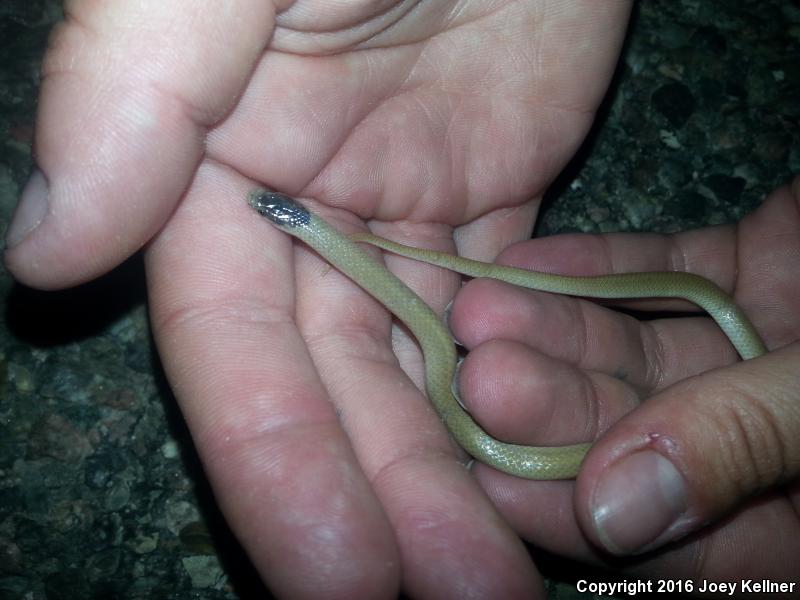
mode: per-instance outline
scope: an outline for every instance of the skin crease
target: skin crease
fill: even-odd
[[[630,5],[621,1],[380,3],[352,2],[343,8],[316,1],[275,4],[252,0],[211,3],[112,0],[104,3],[75,0],[66,4],[67,21],[55,34],[45,62],[36,138],[36,159],[50,184],[49,208],[39,227],[5,253],[6,266],[21,282],[48,290],[71,285],[99,276],[145,244],[151,316],[160,354],[221,507],[263,577],[278,596],[296,598],[387,597],[401,587],[412,597],[541,597],[543,584],[516,534],[597,561],[584,533],[586,495],[610,449],[599,445],[578,482],[577,522],[572,509],[572,482],[521,488],[476,466],[475,473],[500,513],[469,473],[419,389],[422,370],[418,350],[378,306],[309,252],[260,222],[243,200],[255,181],[319,203],[316,208],[344,231],[360,229],[366,219],[377,234],[440,250],[461,252],[485,261],[531,232],[540,195],[580,144],[613,71]],[[640,377],[651,360],[662,367],[660,382],[678,381],[688,374],[673,344],[663,346],[672,362],[644,352],[641,328],[597,314],[598,322],[626,343]],[[439,311],[459,288],[453,275],[387,257],[386,262]],[[711,574],[727,567],[724,547],[698,563],[658,554],[641,568],[678,575],[699,565]],[[757,322],[772,348],[796,339],[796,322]],[[619,271],[629,266],[631,242],[594,264],[560,266]],[[786,236],[775,242],[769,282],[756,280],[750,289],[766,291],[795,258],[779,253]],[[731,286],[733,266],[724,260],[694,270]],[[557,345],[554,358],[604,373],[612,370],[598,358],[582,363]],[[662,265],[670,250],[645,242],[644,270]],[[786,513],[774,510],[768,523],[772,532],[792,531]],[[600,425],[583,422],[588,440],[624,411],[614,408]],[[777,545],[763,535],[752,556]],[[701,239],[685,238],[683,252],[703,247]],[[754,292],[745,304],[774,307]],[[739,536],[759,520],[739,520]],[[699,498],[700,505],[716,510],[716,499]],[[644,376],[638,388],[661,390]],[[675,340],[690,327],[675,325]],[[727,363],[732,354],[713,346]]]

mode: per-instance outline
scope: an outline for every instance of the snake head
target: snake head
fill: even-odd
[[[307,209],[294,199],[282,193],[262,188],[258,188],[248,193],[248,203],[260,214],[265,217],[280,228],[289,229],[308,225],[310,220],[310,214]]]

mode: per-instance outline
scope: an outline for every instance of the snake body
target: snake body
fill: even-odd
[[[696,275],[678,272],[633,273],[590,277],[561,276],[484,263],[441,253],[408,247],[368,234],[343,235],[292,198],[277,192],[257,188],[248,195],[249,204],[281,230],[303,241],[327,261],[371,295],[408,327],[421,346],[425,363],[426,390],[428,397],[451,434],[462,448],[476,459],[506,473],[528,479],[549,480],[574,478],[591,443],[552,447],[526,446],[501,442],[488,435],[459,404],[450,388],[455,375],[457,356],[455,345],[440,319],[422,299],[382,265],[361,249],[356,242],[369,243],[391,252],[440,266],[472,277],[489,277],[532,289],[571,295],[604,298],[674,297],[689,300],[704,309],[720,326],[744,359],[756,357],[766,352],[764,344],[742,310],[716,284]]]

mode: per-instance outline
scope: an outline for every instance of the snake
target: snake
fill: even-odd
[[[342,234],[322,218],[288,195],[264,188],[256,188],[248,194],[248,204],[279,229],[303,242],[374,298],[408,328],[420,345],[425,363],[425,390],[429,400],[455,441],[474,459],[510,475],[533,480],[558,480],[575,478],[592,443],[582,443],[560,446],[529,446],[503,442],[487,434],[462,406],[453,390],[458,357],[455,343],[440,317],[413,291],[382,264],[362,249],[359,244],[367,243],[393,253],[442,267],[470,277],[488,277],[530,289],[573,296],[610,299],[655,298],[680,298],[694,303],[714,319],[744,361],[766,353],[764,343],[743,310],[716,284],[698,275],[679,271],[624,273],[595,276],[565,276],[481,262],[448,254],[402,245],[368,233]]]

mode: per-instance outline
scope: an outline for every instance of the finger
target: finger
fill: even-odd
[[[457,381],[460,398],[474,418],[500,440],[518,444],[552,446],[592,441],[623,416],[639,405],[639,398],[632,387],[615,378],[602,373],[586,371],[515,342],[500,339],[487,342],[472,350],[460,366]]]
[[[799,384],[800,344],[795,343],[765,356],[711,372],[673,386],[621,421],[600,440],[584,461],[578,481],[576,503],[582,528],[594,543],[614,554],[641,552],[679,538],[711,521],[716,520],[749,497],[797,477],[800,472],[800,411]]]
[[[709,279],[728,292],[757,326],[766,322],[756,298],[753,274],[759,271],[757,265],[739,264],[739,256],[758,254],[746,238],[734,226],[721,226],[670,235],[639,234],[567,235],[531,241],[511,247],[498,258],[499,263],[516,265],[527,269],[571,275],[594,275],[662,271],[693,273]],[[670,300],[647,298],[647,290],[642,290],[642,300],[612,300],[603,303],[640,310],[689,310],[702,314],[702,308],[684,300]],[[731,351],[720,348],[725,354],[735,356]]]
[[[523,539],[546,551],[572,559],[597,563],[603,560],[604,554],[591,544],[583,534],[575,517],[573,502],[575,481],[531,481],[509,476],[483,465],[477,464],[473,468],[474,475],[502,516]]]
[[[154,330],[164,365],[224,513],[262,576],[279,597],[387,597],[396,593],[399,576],[399,559],[391,528],[358,464],[294,322],[293,274],[290,239],[269,227],[251,211],[245,200],[250,184],[221,167],[206,165],[200,170],[185,201],[146,253]]]
[[[748,215],[736,226],[717,226],[665,236],[652,234],[562,235],[528,241],[509,248],[498,258],[498,262],[535,270],[573,275],[600,275],[610,273],[657,271],[684,271],[708,278],[730,294],[747,315],[770,346],[779,347],[796,339],[795,312],[796,284],[791,271],[778,266],[793,264],[800,250],[797,234],[800,223],[797,206],[800,195],[800,176],[789,185],[781,187],[770,194],[759,209]],[[685,302],[649,300],[620,302],[615,304],[645,310],[685,310],[693,308]],[[719,356],[718,364],[726,364],[733,351],[716,346],[692,353],[693,360],[709,350],[724,352],[726,356]],[[696,343],[676,330],[676,340],[693,347]],[[682,355],[676,354],[664,363],[665,372],[670,371],[667,361]],[[663,329],[665,334],[673,327]]]
[[[703,318],[639,320],[589,301],[532,291],[486,279],[475,279],[464,286],[455,301],[449,315],[449,323],[454,336],[470,350],[491,339],[505,339],[518,342],[583,369],[604,373],[631,384],[642,394],[649,394],[683,378],[736,360],[737,355],[725,336],[713,321]]]
[[[41,288],[57,288],[85,281],[115,266],[140,247],[159,229],[188,185],[202,154],[205,129],[229,111],[240,92],[273,27],[273,12],[270,3],[242,0],[232,3],[199,5],[190,1],[92,2],[76,0],[66,5],[66,21],[56,28],[44,65],[35,144],[35,152],[39,169],[23,192],[15,218],[7,234],[6,266],[23,282]]]
[[[531,240],[509,247],[498,259],[498,263],[518,266],[526,269],[570,275],[602,275],[614,273],[665,271],[679,271],[693,273],[712,280],[727,292],[734,292],[738,273],[736,245],[736,228],[726,225],[668,235],[648,233],[566,234]],[[694,306],[683,301],[656,300],[626,304],[644,308],[684,310],[697,310]]]
[[[299,282],[298,314],[302,314],[303,334],[356,453],[395,530],[402,556],[404,590],[412,597],[458,598],[478,591],[485,597],[528,597],[543,585],[518,537],[501,521],[464,466],[461,458],[427,399],[402,368],[406,366],[414,380],[420,380],[422,358],[417,346],[400,333],[392,334],[392,319],[385,309],[358,289],[355,284],[326,265],[316,255],[302,247],[298,249]],[[440,308],[457,286],[458,279],[451,273],[394,259],[388,263],[430,302]],[[442,246],[446,241],[438,227],[415,227],[418,237]],[[343,222],[334,220],[335,226],[342,231],[353,230]],[[405,225],[394,225],[393,238]],[[323,216],[330,217],[336,214],[321,210]],[[390,234],[385,226],[380,234]]]

